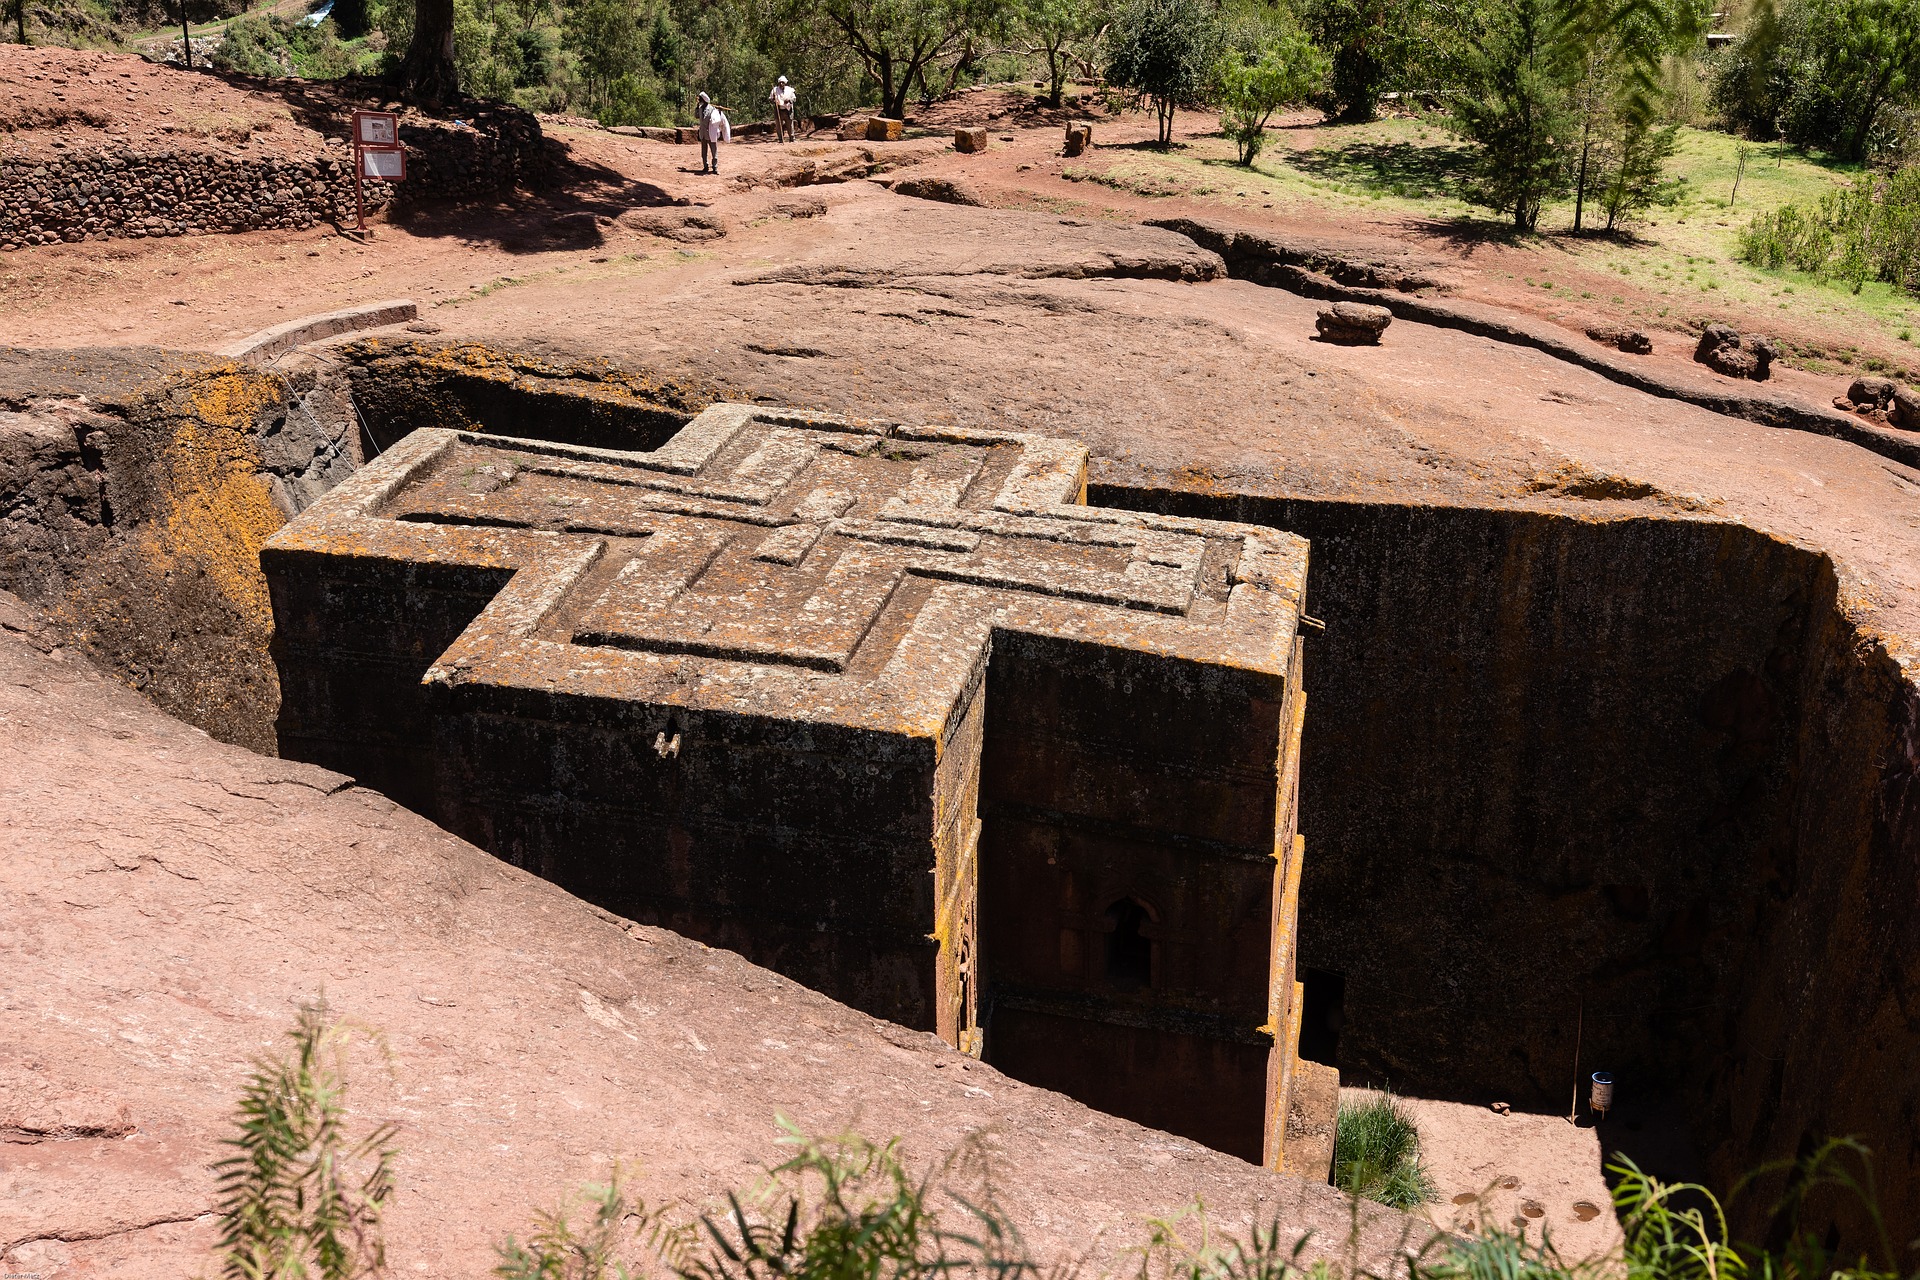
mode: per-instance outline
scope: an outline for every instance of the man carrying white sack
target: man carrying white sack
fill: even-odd
[[[713,104],[708,94],[702,91],[698,96],[699,107],[696,117],[696,131],[701,147],[702,173],[719,174],[718,159],[720,144],[731,139],[730,123],[723,109]]]

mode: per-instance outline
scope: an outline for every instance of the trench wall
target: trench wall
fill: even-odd
[[[283,377],[209,357],[152,351],[38,352],[0,349],[0,587],[52,613],[68,643],[179,718],[218,738],[271,754],[279,688],[266,649],[272,618],[257,559],[261,545],[312,498],[351,472],[356,462],[343,393],[309,376]]]
[[[442,343],[362,339],[340,347],[362,431],[363,454],[374,457],[420,426],[462,429],[596,447],[645,451],[656,449],[710,403],[727,397],[723,390],[615,369],[603,361],[554,359],[504,352],[475,342]]]
[[[1666,1089],[1683,1099],[1711,1171],[1722,1184],[1829,1134],[1857,1134],[1871,1143],[1894,1238],[1920,1228],[1920,810],[1920,706],[1908,677],[1844,616],[1826,557],[1730,522],[1194,494],[1166,488],[1095,485],[1091,502],[1284,527],[1313,541],[1308,607],[1329,629],[1309,639],[1301,828],[1308,840],[1299,962],[1347,977],[1337,1059],[1349,1081],[1559,1111],[1569,1098],[1575,1016],[1584,1024],[1583,1068],[1610,1066],[1630,1089]],[[179,717],[221,738],[270,751],[276,702],[257,545],[358,461],[343,384],[163,352],[0,353],[0,586],[54,611],[76,646]],[[460,424],[541,436],[541,423],[611,442],[649,439],[701,405],[703,390],[474,347],[366,341],[345,347],[355,400],[388,430]],[[1750,1197],[1741,1229],[1760,1228]]]
[[[1859,636],[1838,607],[1835,574],[1826,556],[1727,521],[1638,517],[1592,520],[1537,512],[1225,496],[1096,484],[1090,502],[1274,525],[1310,538],[1315,559],[1306,608],[1328,628],[1308,641],[1301,828],[1308,842],[1300,931],[1301,965],[1346,976],[1337,1058],[1347,1082],[1387,1082],[1404,1091],[1565,1113],[1580,1026],[1582,1071],[1611,1068],[1627,1087],[1679,1097],[1710,1172],[1724,1188],[1761,1162],[1792,1157],[1820,1136],[1855,1133],[1873,1145],[1896,1240],[1920,1231],[1920,1074],[1910,1069],[1920,1043],[1920,831],[1914,690],[1883,651]],[[1743,1229],[1763,1231],[1763,1194],[1743,1200]]]

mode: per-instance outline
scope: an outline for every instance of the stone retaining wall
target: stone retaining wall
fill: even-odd
[[[19,159],[0,162],[0,250],[65,241],[122,237],[137,238],[314,226],[321,221],[353,218],[354,198],[350,158],[344,145],[308,160],[244,160],[200,152],[158,152],[118,155],[95,150],[52,159]],[[368,210],[384,208],[392,198],[384,183],[368,183]]]
[[[187,149],[124,153],[104,148],[77,150],[60,157],[0,158],[0,249],[92,239],[190,235],[278,228],[297,229],[353,218],[355,206],[350,151],[344,141],[329,139],[322,153],[300,157],[241,158]],[[402,125],[401,136],[408,149],[408,176],[404,184],[364,183],[367,212],[439,199],[481,199],[544,176],[550,158],[536,119],[524,111],[500,109],[477,114],[472,123],[434,121]]]

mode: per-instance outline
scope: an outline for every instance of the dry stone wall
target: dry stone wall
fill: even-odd
[[[344,146],[311,160],[237,159],[204,152],[183,151],[113,154],[106,151],[83,152],[52,159],[32,158],[0,161],[0,248],[111,238],[144,238],[279,228],[298,229],[353,216],[354,200],[351,160]],[[369,211],[385,208],[392,197],[384,184],[369,183],[367,194]]]
[[[92,239],[135,238],[303,228],[354,217],[355,201],[350,150],[343,140],[329,139],[322,152],[302,157],[237,156],[185,148],[129,152],[109,147],[0,158],[0,249]],[[365,183],[367,212],[436,200],[485,198],[545,174],[549,159],[545,141],[532,114],[503,107],[464,121],[402,124],[402,139],[408,149],[408,176],[404,184]]]

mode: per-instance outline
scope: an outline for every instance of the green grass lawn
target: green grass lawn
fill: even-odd
[[[1793,202],[1809,202],[1851,181],[1857,169],[1776,144],[1750,144],[1736,197],[1733,189],[1743,143],[1727,134],[1684,127],[1669,172],[1686,180],[1677,204],[1652,210],[1617,236],[1572,237],[1572,201],[1549,207],[1541,221],[1542,236],[1530,242],[1548,254],[1548,264],[1521,282],[1573,301],[1603,301],[1654,324],[1678,322],[1718,306],[1777,313],[1836,336],[1834,341],[1794,352],[1792,362],[1820,371],[1887,360],[1859,354],[1860,345],[1903,351],[1920,329],[1920,300],[1873,283],[1856,293],[1844,284],[1820,284],[1798,273],[1761,271],[1735,260],[1738,234],[1756,214]],[[1068,168],[1067,176],[1147,196],[1184,195],[1240,207],[1288,208],[1309,204],[1333,214],[1355,212],[1364,217],[1431,220],[1445,237],[1510,239],[1501,221],[1462,195],[1469,153],[1439,117],[1386,119],[1355,126],[1316,125],[1271,130],[1268,148],[1251,171],[1236,164],[1225,138],[1205,137],[1166,155],[1151,150],[1101,151],[1095,160]],[[1582,268],[1578,288],[1552,278],[1554,258]],[[1604,271],[1634,288],[1603,296],[1589,276]]]

